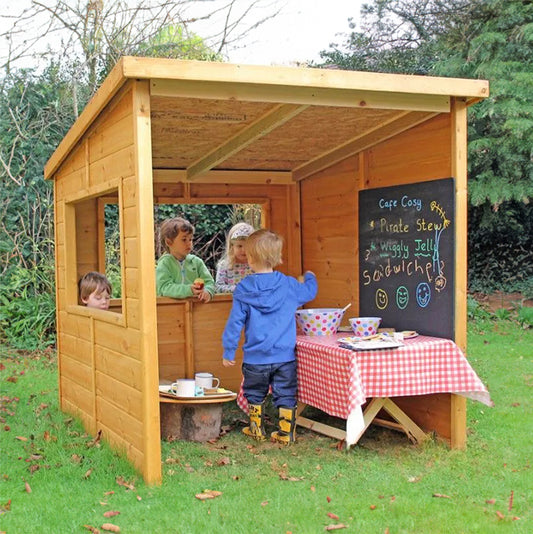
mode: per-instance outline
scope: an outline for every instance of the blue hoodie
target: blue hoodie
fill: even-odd
[[[275,271],[271,273],[257,273],[249,275],[238,284],[233,295],[233,305],[222,338],[224,351],[223,358],[227,360],[234,360],[242,329],[246,330],[243,348],[244,362],[248,364],[265,364],[282,363],[295,360],[296,332],[295,312],[301,305],[315,298],[317,291],[317,283],[315,275],[310,272],[305,272],[303,284],[294,278]]]

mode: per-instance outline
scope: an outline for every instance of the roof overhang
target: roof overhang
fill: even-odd
[[[470,105],[490,95],[488,81],[307,68],[254,66],[223,63],[132,57],[122,57],[64,138],[45,166],[45,178],[51,178],[76,144],[110,101],[130,79],[149,80],[151,100],[153,156],[153,167],[157,169],[173,169],[185,181],[204,180],[210,171],[222,177],[225,171],[240,171],[285,173],[293,180],[301,179],[332,164],[416,125],[438,114],[450,112],[452,99],[459,99]]]

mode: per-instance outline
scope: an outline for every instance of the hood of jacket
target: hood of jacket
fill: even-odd
[[[289,290],[287,279],[284,275],[279,272],[275,271],[271,273],[255,273],[247,276],[238,284],[232,297],[246,304],[252,305],[262,313],[271,313],[277,311],[283,304]]]

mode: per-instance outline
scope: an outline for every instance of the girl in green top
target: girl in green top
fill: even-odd
[[[214,279],[201,258],[190,253],[193,245],[194,226],[180,216],[163,221],[160,228],[160,238],[161,244],[166,251],[158,260],[156,270],[156,291],[158,296],[178,298],[196,297],[203,302],[210,302],[215,291]]]

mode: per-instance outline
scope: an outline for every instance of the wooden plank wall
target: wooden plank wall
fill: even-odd
[[[58,323],[58,347],[61,403],[62,409],[81,417],[88,431],[94,433],[102,429],[103,436],[116,448],[124,451],[149,482],[160,480],[160,448],[155,469],[147,470],[146,449],[150,447],[146,439],[146,374],[143,362],[147,352],[143,342],[140,304],[143,290],[139,289],[140,271],[139,215],[138,211],[139,185],[135,135],[139,127],[134,99],[135,87],[132,83],[112,101],[80,141],[77,147],[65,161],[56,174],[56,216]],[[93,311],[78,305],[73,284],[86,270],[96,270],[98,266],[97,231],[97,197],[111,194],[119,194],[120,217],[122,230],[122,301],[116,309],[119,313]],[[145,329],[155,331],[155,301],[152,326]],[[159,411],[156,403],[155,420],[159,427]],[[154,342],[151,352],[153,356],[157,349]],[[149,129],[149,114],[147,124],[139,128]],[[156,389],[150,394],[157,399]],[[152,358],[152,363],[157,366],[157,359]],[[153,439],[160,442],[157,434]],[[67,223],[73,219],[73,226]]]
[[[306,307],[340,307],[351,301],[353,306],[343,322],[358,312],[358,191],[365,188],[375,188],[452,177],[452,118],[450,114],[442,114],[414,128],[362,152],[358,157],[348,159],[301,182],[302,254],[304,268],[313,270],[317,274],[319,282],[318,297]],[[437,397],[427,397],[422,405],[419,398],[401,398],[400,405],[423,429],[436,431],[455,446],[461,446],[452,434],[451,427],[455,418],[459,416],[452,407],[452,395],[444,394]]]
[[[352,305],[351,314],[356,315],[358,308],[358,282],[357,259],[358,252],[357,235],[357,191],[359,180],[359,158],[352,157],[301,182],[302,250],[303,270],[312,270],[318,278],[318,294],[314,301],[305,307],[343,307],[351,301]],[[342,323],[347,324],[348,313]]]
[[[238,391],[240,386],[242,353],[239,348],[237,356],[238,365],[226,368],[222,364],[222,335],[232,303],[231,295],[216,295],[213,301],[207,304],[202,303],[189,299],[173,299],[157,297],[158,330],[159,378],[173,382],[178,378],[188,377],[193,378],[195,372],[209,372],[220,379],[222,387]],[[188,350],[192,351],[191,357],[192,365],[187,366]]]

